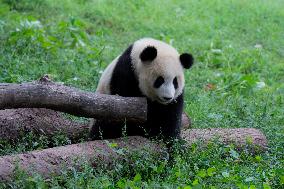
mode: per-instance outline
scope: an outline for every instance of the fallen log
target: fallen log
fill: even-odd
[[[89,120],[76,121],[68,118],[63,113],[54,111],[49,109],[39,108],[21,108],[17,109],[0,110],[0,140],[11,142],[15,141],[30,132],[36,135],[43,135],[51,139],[54,135],[61,134],[66,136],[73,141],[77,141],[83,139],[85,135],[87,139],[89,128]]]
[[[267,140],[265,136],[260,130],[253,128],[209,128],[207,129],[192,129],[185,131],[182,132],[182,138],[190,144],[195,143],[199,141],[204,145],[206,146],[209,142],[216,142],[216,140],[221,143],[226,144],[234,144],[237,148],[241,149],[250,146],[252,152],[255,151],[263,151],[267,149]]]
[[[116,121],[125,121],[125,119],[131,122],[141,123],[146,121],[147,117],[147,102],[145,98],[133,97],[122,97],[115,95],[109,95],[86,92],[72,87],[68,87],[57,83],[51,82],[47,76],[45,76],[39,80],[41,81],[19,84],[0,84],[0,110],[22,108],[46,108],[71,114],[76,116],[89,117],[99,119],[110,119]]]
[[[133,153],[142,151],[155,155],[163,155],[159,157],[164,157],[166,151],[165,151],[164,147],[142,137],[134,136],[131,137],[109,140],[109,142],[103,140],[99,141],[93,141],[84,143],[76,144],[30,152],[22,154],[0,157],[0,180],[12,180],[16,167],[27,172],[29,174],[38,173],[45,177],[48,177],[54,174],[60,174],[61,171],[64,171],[71,167],[80,168],[83,164],[87,163],[96,169],[102,165],[113,165],[118,160],[123,158],[128,161]],[[265,137],[258,129],[252,129],[241,128],[237,129],[190,129],[183,132],[182,137],[190,144],[200,141],[205,145],[214,140],[217,139],[225,144],[233,144],[240,149],[245,147],[249,142],[250,149],[257,150],[265,150],[267,147],[267,142]],[[117,150],[120,148],[126,150],[124,154]],[[113,143],[116,145],[109,145]]]
[[[12,142],[18,139],[28,133],[31,132],[37,135],[43,135],[50,138],[57,134],[62,134],[66,136],[73,141],[83,140],[87,138],[89,131],[89,118],[82,121],[71,120],[65,116],[62,112],[58,112],[53,110],[41,108],[20,108],[18,109],[12,109],[0,110],[0,140],[8,141]],[[182,117],[182,128],[186,129],[190,128],[191,122],[189,117],[184,113]]]
[[[107,165],[111,167],[117,160],[123,159],[129,161],[132,155],[136,152],[138,153],[142,151],[150,153],[150,155],[161,155],[164,150],[155,143],[141,137],[130,137],[126,138],[122,138],[114,140],[104,141],[94,141],[64,146],[29,152],[29,153],[7,156],[0,157],[0,181],[12,181],[14,174],[17,169],[24,171],[30,175],[34,173],[38,173],[44,177],[47,178],[53,175],[58,175],[63,171],[67,171],[71,168],[79,168],[83,165],[88,164],[95,168]],[[114,141],[116,145],[112,145]]]

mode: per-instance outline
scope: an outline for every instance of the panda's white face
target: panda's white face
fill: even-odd
[[[188,68],[191,66],[191,62],[189,61],[190,65],[189,67],[181,62],[181,55],[171,46],[163,42],[156,40],[147,38],[149,39],[143,39],[134,43],[133,48],[131,55],[134,70],[137,76],[139,83],[139,87],[142,93],[150,99],[158,102],[162,104],[168,104],[175,100],[178,96],[182,94],[184,86],[184,68]],[[188,53],[185,57],[189,56],[192,58]]]
[[[152,100],[158,102],[162,104],[166,104],[170,103],[176,99],[182,92],[184,87],[184,78],[183,69],[179,61],[169,57],[168,59],[162,61],[158,59],[150,64],[142,64],[138,70],[140,70],[138,76],[139,83],[139,87],[143,94]]]
[[[182,92],[184,87],[184,78],[183,67],[180,60],[180,56],[176,49],[169,45],[161,41],[155,40],[150,38],[146,38],[135,42],[132,50],[131,55],[134,71],[136,72],[137,78],[139,82],[139,87],[142,93],[150,99],[154,101],[158,102],[162,104],[166,104],[170,103],[176,99]]]

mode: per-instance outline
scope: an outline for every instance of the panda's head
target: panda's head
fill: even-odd
[[[139,83],[139,87],[142,93],[150,99],[158,102],[162,104],[168,104],[175,100],[179,95],[183,92],[185,79],[184,78],[184,69],[189,69],[193,63],[193,59],[192,55],[187,53],[179,54],[176,49],[169,45],[163,42],[153,39],[149,38],[145,38],[138,41],[134,43],[131,55],[132,60],[135,72],[137,76]]]

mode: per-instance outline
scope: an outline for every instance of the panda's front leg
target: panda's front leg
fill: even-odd
[[[181,126],[183,107],[183,102],[184,104],[183,98],[183,94],[181,94],[176,100],[169,104],[164,106],[169,106],[165,108],[166,110],[166,115],[165,119],[166,121],[164,127],[162,127],[162,129],[164,132],[165,137],[168,137],[172,139],[179,139],[180,137],[181,130]]]
[[[123,130],[124,122],[114,122],[111,120],[104,120],[96,119],[98,120],[92,119],[90,123],[90,127],[89,138],[91,140],[96,140],[109,139],[118,138],[122,136],[123,136]]]
[[[181,122],[182,118],[183,106],[183,94],[181,94],[177,99],[169,104],[164,105],[159,103],[148,100],[148,110],[147,125],[149,132],[150,137],[153,137],[160,136],[164,139],[168,141],[169,140],[180,138]]]

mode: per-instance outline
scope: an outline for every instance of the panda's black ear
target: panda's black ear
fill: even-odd
[[[152,46],[149,46],[145,48],[140,55],[140,59],[144,62],[145,61],[152,61],[156,58],[157,54],[157,50],[156,48]]]
[[[188,69],[193,65],[194,59],[192,55],[188,53],[184,53],[180,55],[180,59],[182,66],[186,69]]]

